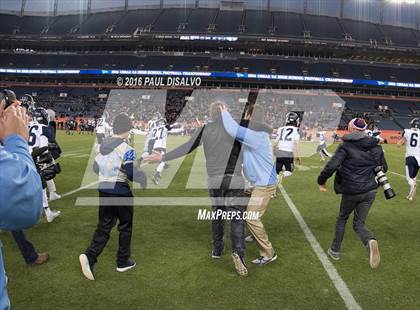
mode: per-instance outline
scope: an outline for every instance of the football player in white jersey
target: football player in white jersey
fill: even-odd
[[[95,129],[97,138],[97,142],[100,146],[104,141],[107,136],[108,137],[112,136],[112,126],[108,123],[108,119],[109,117],[107,112],[105,112],[102,117],[97,120],[96,127]]]
[[[151,139],[149,145],[153,142],[153,146],[152,148],[153,152],[157,152],[163,155],[166,153],[166,148],[168,133],[171,127],[167,124],[165,119],[163,117],[154,123],[150,131]],[[167,164],[162,161],[158,165],[152,178],[152,180],[157,186],[163,170],[167,168]]]
[[[411,201],[413,200],[416,192],[417,178],[416,178],[419,170],[420,160],[420,118],[414,118],[410,123],[410,129],[404,129],[402,137],[398,143],[398,147],[401,147],[404,143],[406,146],[406,178],[408,183],[410,187],[409,193],[406,198]]]
[[[318,134],[319,139],[319,143],[317,149],[317,153],[320,155],[321,161],[325,161],[325,157],[331,157],[332,155],[327,151],[326,136],[326,132],[324,131],[318,131],[317,136]]]
[[[140,160],[142,160],[145,155],[150,155],[153,151],[154,141],[152,136],[153,130],[157,122],[161,117],[161,114],[158,112],[156,112],[151,120],[148,121],[147,126],[147,133],[144,145],[144,150]]]
[[[365,131],[368,136],[373,137],[377,139],[382,143],[384,142],[384,139],[381,137],[380,136],[381,132],[376,128],[372,125],[370,125],[368,129]]]
[[[48,125],[48,115],[47,111],[43,108],[37,108],[32,111],[32,120],[29,124],[29,137],[28,141],[29,149],[32,154],[34,148],[38,148],[47,147],[51,140],[56,140],[52,136],[53,134],[51,129]],[[48,222],[51,222],[57,217],[61,214],[61,211],[55,211],[50,209],[49,206],[47,193],[47,189],[43,189],[43,206],[46,217]],[[47,181],[47,186],[51,189],[50,196],[53,200],[61,198],[56,192],[55,185],[50,182],[49,186]]]
[[[275,146],[276,166],[276,171],[279,176],[279,183],[286,177],[291,176],[294,168],[294,159],[296,154],[297,161],[301,164],[300,151],[300,135],[299,131],[300,119],[298,114],[294,112],[291,112],[286,115],[286,125],[278,128],[277,133],[277,137],[274,146]]]

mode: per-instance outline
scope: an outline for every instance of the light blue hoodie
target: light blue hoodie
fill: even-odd
[[[244,151],[243,156],[244,173],[249,182],[254,186],[266,186],[275,185],[277,181],[277,176],[273,160],[272,145],[270,140],[270,136],[267,132],[261,131],[255,131],[238,125],[238,124],[231,116],[228,112],[223,112],[222,115],[224,127],[228,134],[242,143]]]
[[[40,177],[37,171],[32,158],[29,153],[27,143],[24,139],[18,136],[8,136],[4,142],[4,147],[0,146],[0,230],[18,230],[28,228],[36,224],[40,217],[42,209],[42,185]],[[9,301],[6,288],[7,278],[4,269],[2,254],[2,245],[0,241],[0,310],[9,309]]]

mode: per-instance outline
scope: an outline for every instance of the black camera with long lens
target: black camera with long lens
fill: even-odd
[[[380,186],[381,185],[383,187],[384,191],[385,198],[388,200],[391,199],[396,196],[396,195],[389,182],[386,175],[383,171],[381,166],[379,166],[374,169],[374,171],[376,176],[376,180]]]

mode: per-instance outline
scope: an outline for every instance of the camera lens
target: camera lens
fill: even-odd
[[[387,200],[391,199],[396,196],[396,195],[392,188],[390,188],[384,191],[385,197]]]

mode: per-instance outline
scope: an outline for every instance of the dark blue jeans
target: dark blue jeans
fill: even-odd
[[[209,192],[212,202],[212,211],[215,212],[220,209],[224,211],[236,212],[236,214],[240,214],[240,218],[235,218],[230,220],[231,228],[231,232],[232,252],[236,252],[239,256],[244,257],[245,253],[245,222],[242,217],[242,213],[246,210],[248,199],[244,192],[244,181],[242,176],[222,176],[218,177],[208,177]],[[221,250],[224,248],[224,230],[225,220],[221,218],[212,219],[212,236],[214,249]]]
[[[14,238],[24,259],[27,264],[32,264],[37,260],[38,256],[38,255],[32,243],[27,240],[25,235],[23,231],[21,230],[17,230],[19,231],[12,231],[13,238]]]

